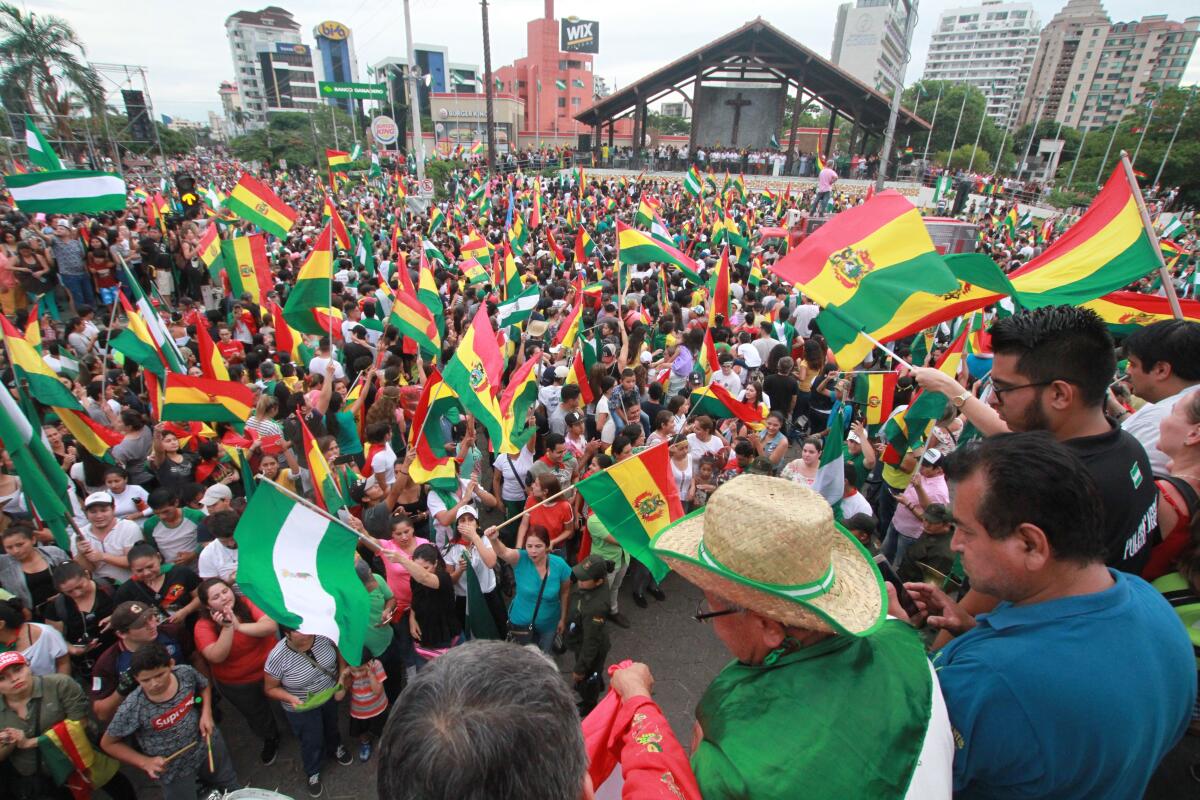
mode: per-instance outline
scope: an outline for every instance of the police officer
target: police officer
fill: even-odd
[[[615,565],[596,554],[591,554],[573,567],[573,575],[578,586],[572,600],[571,613],[565,642],[577,654],[573,674],[574,685],[580,696],[579,711],[584,716],[595,706],[604,687],[602,673],[610,646],[606,622],[609,606],[609,594],[605,586],[608,574]]]

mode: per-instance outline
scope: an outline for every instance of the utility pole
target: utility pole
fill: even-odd
[[[1152,185],[1158,186],[1164,169],[1177,135],[1195,97],[1196,90],[1193,86],[1184,104],[1183,109],[1175,127]]]
[[[423,182],[425,175],[423,138],[420,120],[420,110],[419,97],[417,93],[416,62],[413,41],[410,10],[410,0],[404,0],[405,27],[408,65],[406,70],[407,78],[406,82],[412,123],[413,139],[413,145],[412,149],[418,181]]]
[[[1031,127],[1030,135],[1021,162],[1018,166],[1018,172],[1015,178],[1019,181],[1023,174],[1029,156],[1033,141],[1036,136],[1038,127],[1045,104],[1047,100],[1047,96],[1043,94],[1035,118]]]
[[[952,157],[956,144],[961,124],[962,118],[970,91],[970,86],[964,83],[964,94],[958,117],[950,146],[947,166],[948,170],[952,164]]]
[[[494,116],[494,81],[491,64],[489,19],[487,0],[481,0],[483,47],[486,88],[486,117],[487,161],[489,175],[495,173],[496,165],[495,129]]]
[[[880,156],[876,180],[876,191],[883,191],[885,182],[902,98],[904,72],[910,57],[910,44],[912,33],[915,27],[917,14],[916,10],[917,0],[903,0],[905,8],[904,53],[902,62],[898,67],[888,120]]]
[[[922,158],[922,162],[928,162],[928,157],[930,144],[936,123],[937,116],[944,87],[944,82],[939,82],[938,94],[935,100],[935,105],[931,119],[930,126],[930,130],[927,137]]]
[[[1132,157],[1130,162],[1131,166],[1136,165],[1136,160],[1140,151],[1140,148],[1153,118],[1156,104],[1156,97],[1149,98],[1149,108],[1147,118],[1140,135]]]

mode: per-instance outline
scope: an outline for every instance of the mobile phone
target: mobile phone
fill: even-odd
[[[900,605],[910,617],[916,616],[919,612],[917,605],[905,588],[902,580],[887,558],[882,554],[875,554],[874,559],[884,579],[894,587]]]

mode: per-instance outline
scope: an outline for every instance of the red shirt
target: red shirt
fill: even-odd
[[[562,534],[565,527],[573,518],[573,514],[570,502],[565,500],[559,500],[539,507],[528,513],[529,525],[539,525],[544,526],[553,540]],[[540,502],[531,496],[527,500],[525,506],[526,510]]]
[[[227,362],[239,361],[244,360],[245,346],[242,342],[234,340],[228,341],[219,341],[215,343],[216,348]]]
[[[211,664],[213,678],[222,683],[240,685],[263,682],[263,667],[267,658],[277,641],[275,636],[254,637],[235,630],[228,656],[224,662]],[[201,651],[216,642],[220,634],[219,626],[206,614],[198,619],[194,629],[194,640],[196,649]],[[264,613],[247,598],[242,598],[246,604],[254,621],[264,618]]]

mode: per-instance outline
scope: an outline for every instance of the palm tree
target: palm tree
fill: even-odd
[[[36,113],[39,109],[49,115],[58,138],[65,141],[72,140],[69,119],[74,102],[79,101],[94,114],[104,112],[104,93],[100,78],[86,60],[84,46],[69,23],[57,16],[28,14],[10,3],[0,3],[0,77],[0,101],[8,111],[18,113]]]

